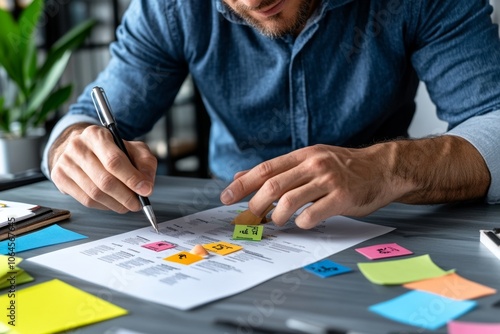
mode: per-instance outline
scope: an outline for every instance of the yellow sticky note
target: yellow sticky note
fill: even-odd
[[[497,290],[466,279],[455,273],[451,274],[429,279],[405,284],[404,287],[410,289],[414,289],[433,293],[456,300],[468,300],[495,294]]]
[[[0,320],[19,333],[53,333],[72,329],[127,314],[127,310],[114,305],[93,295],[78,289],[57,279],[49,281],[16,291],[14,297],[7,294],[0,296],[0,305],[6,306]]]
[[[373,283],[378,284],[389,285],[402,284],[430,278],[442,276],[453,272],[456,270],[445,271],[440,268],[433,262],[428,254],[420,256],[398,260],[364,263],[358,263],[358,267],[365,277]]]
[[[203,260],[203,257],[198,255],[194,254],[184,251],[177,253],[168,257],[164,258],[164,260],[172,262],[179,263],[185,265],[187,265]]]
[[[0,277],[7,275],[7,273],[13,270],[15,270],[16,266],[22,261],[22,258],[17,257],[13,257],[5,255],[0,255]]]
[[[28,273],[23,270],[19,268],[16,268],[15,272],[3,278],[0,282],[0,289],[7,288],[29,282],[34,280],[34,278],[28,274]],[[2,333],[1,330],[0,333]]]
[[[0,255],[0,289],[22,284],[34,280],[31,276],[22,269],[16,266],[22,261],[22,258],[9,256]]]
[[[241,250],[244,247],[226,242],[221,241],[219,242],[207,244],[204,244],[203,247],[209,251],[214,252],[221,255],[227,255],[234,252]]]

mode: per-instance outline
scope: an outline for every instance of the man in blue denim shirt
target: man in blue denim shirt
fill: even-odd
[[[331,215],[365,215],[394,201],[409,203],[434,203],[478,199],[494,203],[500,200],[500,110],[500,46],[497,27],[490,22],[491,9],[486,0],[378,0],[176,0],[154,1],[138,0],[132,2],[117,33],[118,41],[111,46],[112,58],[108,66],[86,90],[54,129],[45,153],[44,170],[61,191],[74,197],[86,206],[123,212],[141,210],[134,191],[147,197],[152,192],[157,162],[143,142],[127,141],[126,145],[135,163],[135,169],[112,141],[109,133],[99,125],[90,97],[90,88],[98,84],[106,90],[123,136],[130,141],[149,131],[172,103],[179,88],[189,72],[200,91],[212,121],[210,145],[210,167],[215,177],[233,182],[220,194],[223,204],[231,204],[254,192],[249,208],[258,216],[273,202],[279,201],[271,217],[277,225],[284,224],[297,209],[310,202],[314,203],[297,217],[296,224],[308,229]],[[449,123],[450,130],[441,136],[416,140],[404,139],[415,108],[414,99],[419,80],[424,81],[437,108],[439,117]]]

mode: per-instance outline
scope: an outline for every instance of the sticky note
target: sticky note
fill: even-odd
[[[358,267],[365,277],[373,283],[384,285],[391,285],[407,283],[445,275],[453,272],[456,270],[445,271],[440,268],[433,262],[428,254],[410,258],[395,260],[378,262],[362,263],[358,263]]]
[[[374,259],[387,258],[407,255],[414,254],[411,251],[395,243],[390,243],[386,244],[375,245],[361,248],[354,249],[358,252],[362,254],[368,258],[374,260]]]
[[[263,230],[264,230],[264,226],[260,225],[235,225],[235,228],[233,234],[233,239],[240,240],[249,240],[258,241],[262,240]]]
[[[164,241],[159,241],[157,242],[150,243],[148,244],[142,245],[142,247],[158,252],[166,250],[173,248],[174,248],[178,245]]]
[[[14,271],[19,268],[17,266],[22,260],[22,258],[16,257],[11,257],[4,255],[0,255],[0,278],[3,278],[8,275],[9,272]]]
[[[336,263],[328,259],[323,260],[319,261],[309,265],[305,266],[304,269],[305,270],[323,278],[329,277],[353,271],[349,268]]]
[[[214,252],[220,255],[227,255],[234,252],[241,250],[243,247],[233,244],[221,241],[219,242],[207,244],[204,244],[203,247],[209,251]]]
[[[181,264],[185,265],[189,265],[204,259],[202,258],[204,257],[184,251],[177,253],[168,257],[164,258],[164,260]]]
[[[2,255],[0,255],[0,289],[11,287],[14,283],[14,285],[18,285],[29,282],[35,279],[22,269],[17,266],[23,259],[18,257],[13,257]]]
[[[9,327],[21,333],[54,333],[68,330],[127,314],[127,310],[119,307],[57,279],[49,281],[16,291],[15,299],[9,298],[8,294],[0,296],[0,305],[9,305],[11,309],[3,313],[0,319],[5,325],[14,320],[15,328],[11,323]]]
[[[56,224],[47,227],[36,231],[29,234],[18,237],[15,240],[15,252],[18,253],[24,251],[42,247],[57,244],[83,239],[88,237],[63,228]],[[6,240],[1,242],[0,243],[0,254],[8,254],[9,252],[8,244],[12,241]]]
[[[7,288],[9,288],[13,286],[17,286],[24,283],[30,282],[34,280],[34,278],[22,269],[18,268],[17,269],[13,274],[10,274],[2,278],[0,282],[0,289]]]
[[[370,306],[369,310],[392,320],[418,327],[433,330],[437,329],[445,325],[449,321],[457,318],[471,310],[478,304],[474,301],[457,301],[448,298],[425,292],[415,290],[404,294],[391,300]]]
[[[455,273],[429,279],[404,284],[405,288],[419,290],[437,294],[456,300],[465,300],[477,298],[495,294],[497,290],[466,279]]]
[[[484,323],[470,322],[456,321],[452,321],[448,323],[447,328],[448,334],[479,334],[477,333],[486,334],[496,334],[500,333],[500,323]]]

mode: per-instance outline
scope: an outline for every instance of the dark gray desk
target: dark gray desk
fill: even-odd
[[[325,279],[307,274],[301,269],[276,278],[240,294],[185,312],[133,298],[52,270],[32,264],[25,263],[22,267],[36,278],[35,282],[19,286],[18,289],[57,277],[73,285],[110,301],[129,310],[129,315],[78,329],[77,333],[103,333],[114,326],[146,333],[260,333],[256,328],[262,325],[283,327],[284,321],[289,317],[313,320],[323,324],[369,333],[413,332],[422,334],[427,331],[393,322],[368,311],[368,306],[400,295],[409,290],[396,286],[381,286],[370,283],[357,269],[356,263],[369,261],[351,248],[332,256],[332,260],[353,268],[356,272]],[[368,222],[396,227],[395,231],[361,244],[366,246],[377,243],[395,242],[415,252],[415,255],[430,254],[435,263],[444,269],[456,268],[458,273],[464,277],[500,290],[500,261],[489,252],[479,241],[479,229],[489,229],[500,226],[500,206],[490,206],[482,204],[467,204],[436,206],[412,206],[393,204],[363,219]],[[93,210],[84,207],[71,198],[62,194],[48,181],[0,192],[0,199],[20,201],[68,209],[72,211],[72,218],[60,226],[90,236],[90,239],[19,253],[21,257],[27,258],[62,248],[143,227],[147,224],[142,213],[130,213],[117,217],[117,213]],[[160,222],[220,205],[219,194],[223,185],[211,180],[158,177],[154,195],[150,198]],[[500,299],[500,292],[492,296],[478,299],[479,307],[459,320],[485,322],[499,322],[500,308],[492,306]],[[239,328],[231,328],[214,325],[215,318],[229,318],[239,321],[244,325]],[[273,304],[271,296],[278,291],[282,294],[281,302]],[[447,333],[444,327],[433,333]]]

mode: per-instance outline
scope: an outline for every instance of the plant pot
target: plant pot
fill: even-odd
[[[30,170],[40,169],[41,157],[41,150],[44,137],[40,136],[35,135],[21,138],[8,138],[0,137],[0,175],[11,175]]]

